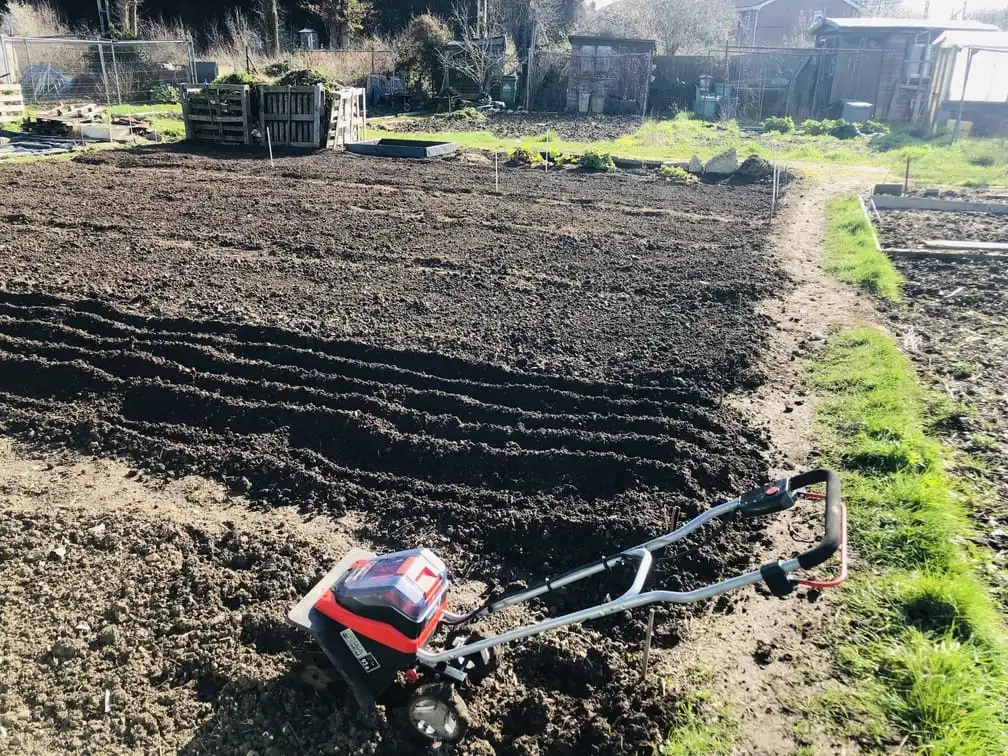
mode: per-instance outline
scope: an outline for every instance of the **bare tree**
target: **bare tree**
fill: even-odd
[[[266,53],[272,57],[280,54],[280,18],[277,0],[260,0],[260,19],[265,40]]]
[[[371,12],[371,0],[302,0],[303,7],[323,20],[329,36],[329,47],[337,49],[347,49],[350,37],[360,31],[365,21]]]
[[[141,4],[141,0],[116,0],[115,5],[115,19],[119,33],[129,36],[136,36],[139,28],[139,7]]]
[[[619,0],[588,16],[582,26],[585,31],[649,39],[655,39],[661,54],[671,55],[687,50],[699,50],[723,44],[737,16],[731,0]]]
[[[438,61],[446,72],[453,71],[476,84],[482,92],[488,92],[494,74],[503,72],[505,61],[505,48],[495,43],[487,28],[484,34],[480,20],[470,21],[465,7],[457,4],[453,8],[452,21],[458,33],[457,39],[438,49]]]
[[[863,0],[861,4],[864,16],[869,17],[912,17],[915,15],[908,11],[904,4],[903,0]]]
[[[1004,30],[1008,30],[1008,6],[1000,9],[985,9],[971,12],[967,12],[966,17],[971,20],[974,20],[995,25]]]

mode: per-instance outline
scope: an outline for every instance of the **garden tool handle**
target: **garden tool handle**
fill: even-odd
[[[844,520],[839,476],[832,470],[820,468],[800,474],[789,479],[788,484],[789,490],[794,491],[819,483],[826,483],[825,502],[825,531],[822,540],[813,548],[797,556],[797,560],[802,568],[808,569],[818,566],[834,555],[841,546],[843,540]]]

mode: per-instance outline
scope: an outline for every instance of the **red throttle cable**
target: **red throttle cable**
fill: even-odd
[[[841,533],[840,556],[840,570],[838,576],[831,580],[798,579],[798,584],[815,589],[823,589],[837,587],[845,581],[848,573],[847,558],[847,527],[846,506],[841,503]],[[806,492],[802,495],[813,500],[821,500],[825,498],[825,494],[814,492]]]

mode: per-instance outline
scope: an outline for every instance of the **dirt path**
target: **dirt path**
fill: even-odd
[[[741,720],[741,752],[757,754],[790,754],[803,745],[815,746],[821,752],[839,752],[842,746],[805,726],[805,703],[811,694],[833,684],[828,667],[829,655],[821,640],[835,610],[815,592],[800,588],[786,600],[777,600],[765,592],[749,592],[730,615],[709,613],[693,620],[686,641],[668,654],[663,670],[689,687],[692,669],[714,669],[713,684],[719,698],[728,702]],[[791,281],[782,300],[769,300],[762,313],[774,322],[765,356],[767,380],[752,393],[736,397],[736,406],[755,424],[766,426],[775,456],[770,476],[785,475],[815,465],[814,400],[803,387],[804,373],[828,336],[843,328],[878,324],[872,300],[824,272],[824,207],[828,198],[860,189],[867,181],[848,176],[836,181],[807,181],[790,190],[781,219],[771,237],[772,248]],[[811,539],[822,530],[819,507],[803,512],[794,511],[792,520],[768,531],[765,553],[788,556],[806,547],[799,539]]]

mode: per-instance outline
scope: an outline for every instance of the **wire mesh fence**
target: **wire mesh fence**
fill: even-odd
[[[661,115],[700,108],[700,95],[709,98],[713,110],[702,113],[707,117],[736,120],[745,125],[757,124],[772,116],[790,116],[797,121],[812,117],[837,117],[836,106],[844,100],[855,99],[879,104],[880,65],[883,51],[874,49],[852,50],[809,48],[729,48],[692,56],[664,56],[655,58],[655,80],[652,85],[649,112]],[[705,85],[703,93],[699,91],[703,80]]]
[[[592,55],[542,50],[534,51],[527,81],[527,105],[530,111],[554,112],[563,110],[581,113],[643,113],[646,103],[651,67],[651,56],[646,54],[623,54],[601,53],[593,47]]]
[[[160,87],[177,85],[195,78],[192,43],[188,40],[142,40],[120,41],[59,38],[0,37],[0,78],[4,83],[20,83],[24,102],[35,104],[64,101],[93,101],[109,105],[151,102]]]

